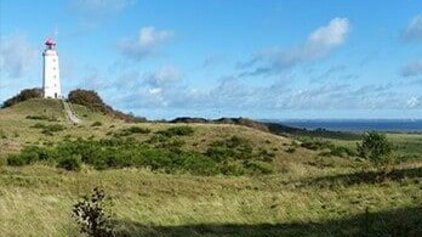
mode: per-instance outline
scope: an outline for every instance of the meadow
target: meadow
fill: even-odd
[[[353,151],[358,140],[325,139],[334,145],[312,147],[316,144],[303,145],[308,137],[280,136],[243,126],[224,124],[175,124],[147,122],[143,123],[127,123],[77,105],[72,105],[83,123],[78,125],[69,124],[58,101],[34,99],[0,110],[0,236],[83,236],[71,215],[72,206],[95,187],[103,188],[108,198],[107,212],[111,214],[118,236],[313,236],[421,236],[422,229],[422,134],[387,134],[396,146],[399,159],[383,179],[379,179],[381,171],[366,160],[352,155],[328,152],[343,146]],[[141,148],[148,143],[148,149],[168,149],[179,154],[190,152],[212,158],[214,153],[224,157],[248,170],[248,163],[231,158],[248,154],[250,161],[262,161],[263,157],[271,157],[265,162],[272,167],[269,173],[256,172],[226,173],[222,170],[212,173],[199,173],[178,163],[168,168],[169,163],[162,163],[158,168],[148,163],[137,163],[121,166],[96,167],[95,163],[82,162],[79,171],[69,171],[57,165],[61,159],[52,155],[50,159],[36,159],[24,164],[14,165],[7,160],[12,156],[21,154],[22,149],[29,146],[37,146],[52,152],[63,143],[70,144],[82,140],[91,147],[115,139],[126,142],[126,138]],[[192,132],[180,132],[180,127],[189,127]],[[233,137],[242,138],[236,142],[231,141]]]

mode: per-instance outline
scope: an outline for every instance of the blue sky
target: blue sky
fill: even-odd
[[[46,37],[52,36],[57,38],[64,93],[76,88],[94,89],[115,108],[150,118],[172,118],[180,116],[198,116],[212,118],[227,116],[276,119],[299,118],[422,118],[422,0],[399,0],[395,1],[331,0],[318,1],[308,0],[273,1],[249,0],[180,0],[176,1],[116,0],[62,0],[52,1],[0,0],[0,102],[24,89],[41,86],[42,60],[41,54]]]

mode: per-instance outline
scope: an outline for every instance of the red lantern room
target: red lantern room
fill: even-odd
[[[54,40],[50,38],[48,38],[45,43],[45,44],[47,47],[47,49],[52,49],[54,48],[56,44]]]

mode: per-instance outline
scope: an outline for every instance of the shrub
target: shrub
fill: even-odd
[[[188,172],[198,175],[206,175],[225,174],[232,175],[255,174],[266,174],[272,172],[272,161],[274,154],[263,149],[259,149],[254,150],[248,140],[235,137],[215,142],[206,153],[195,152],[182,149],[184,141],[177,137],[171,138],[161,135],[156,134],[152,137],[166,138],[155,143],[147,142],[142,143],[133,138],[116,138],[97,140],[82,139],[72,140],[68,139],[63,141],[55,146],[50,148],[42,147],[29,147],[22,150],[21,154],[9,157],[8,164],[13,165],[24,165],[45,160],[51,163],[55,163],[58,168],[62,168],[68,170],[80,170],[81,164],[85,164],[90,165],[99,170],[113,168],[136,167],[147,167],[153,170],[158,170],[170,173],[177,172]]]
[[[330,149],[334,147],[334,146],[335,145],[328,141],[319,140],[315,140],[311,139],[312,140],[305,140],[301,143],[301,147],[303,147],[312,150],[319,150],[328,148]]]
[[[34,98],[42,98],[43,94],[43,93],[42,89],[38,88],[34,88],[32,89],[27,89],[23,90],[17,95],[7,100],[2,104],[2,108],[10,107],[11,106],[20,102],[21,102]]]
[[[80,228],[80,232],[89,236],[90,237],[114,237],[114,227],[111,221],[111,217],[105,213],[105,207],[104,202],[106,197],[104,191],[98,188],[94,188],[92,195],[89,197],[85,196],[83,200],[73,205],[72,211],[72,215],[75,220]]]
[[[73,155],[60,159],[58,163],[57,162],[57,167],[60,168],[70,171],[80,171],[81,169],[81,160],[80,156],[76,155]]]
[[[11,166],[23,166],[28,164],[28,161],[25,159],[20,155],[11,155],[7,157],[7,164]]]
[[[138,133],[147,134],[151,132],[151,130],[147,128],[138,127],[134,126],[130,127],[126,130],[132,133]]]
[[[273,168],[271,164],[265,162],[259,161],[251,161],[247,163],[246,162],[246,167],[254,174],[270,174],[273,172]]]
[[[60,124],[54,124],[48,125],[40,123],[36,123],[36,124],[31,127],[34,128],[39,129],[43,129],[42,132],[42,133],[47,135],[51,135],[55,132],[61,131],[65,129],[65,126]]]
[[[296,152],[296,148],[294,147],[288,147],[285,151],[288,153],[292,153]]]
[[[385,135],[374,131],[370,131],[372,132],[367,132],[363,134],[361,143],[357,143],[357,151],[359,156],[367,159],[377,165],[383,165],[389,162],[392,157],[393,148],[393,144],[389,141]]]
[[[2,139],[6,139],[7,137],[5,132],[3,131],[5,130],[0,129],[0,138]]]
[[[48,120],[50,119],[46,116],[42,115],[41,116],[35,115],[30,115],[26,116],[26,119],[37,120]]]
[[[98,126],[102,126],[102,122],[98,121],[95,122],[90,126],[94,127]]]
[[[13,166],[22,166],[30,164],[40,160],[40,158],[39,153],[38,155],[39,149],[36,147],[25,147],[21,152],[20,154],[16,155],[10,155],[7,159],[7,164]]]
[[[193,134],[194,133],[194,129],[192,127],[188,126],[184,125],[186,126],[179,126],[171,127],[165,130],[157,131],[157,134],[160,134],[168,137],[177,136],[188,136]]]
[[[69,102],[82,105],[85,106],[94,111],[99,111],[105,113],[110,112],[111,108],[105,104],[99,95],[95,91],[91,90],[76,89],[76,90],[71,91],[68,96],[68,98]]]

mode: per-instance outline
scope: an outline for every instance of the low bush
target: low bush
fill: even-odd
[[[192,127],[188,126],[184,125],[186,126],[179,126],[171,127],[165,130],[161,130],[156,132],[158,134],[169,137],[178,136],[188,136],[193,134],[194,133],[194,129]]]
[[[150,129],[146,128],[144,128],[136,126],[132,126],[121,130],[118,134],[119,135],[123,136],[127,136],[133,134],[148,134],[152,131]]]
[[[116,138],[97,140],[85,140],[80,138],[75,140],[67,139],[52,147],[48,148],[44,146],[24,148],[19,155],[9,156],[7,160],[9,165],[13,165],[17,166],[31,164],[35,162],[44,161],[49,164],[54,164],[59,168],[75,171],[80,170],[82,164],[87,164],[99,170],[116,168],[133,167],[143,167],[168,173],[174,173],[187,172],[198,175],[213,175],[220,174],[233,175],[256,174],[267,174],[272,172],[272,161],[274,154],[262,149],[254,149],[248,140],[237,137],[233,137],[213,143],[205,153],[183,150],[184,141],[178,137],[169,138],[160,134],[154,134],[155,140],[142,143],[131,137],[123,138]]]
[[[42,89],[38,88],[34,88],[32,89],[27,89],[23,90],[18,94],[15,96],[11,98],[6,100],[2,105],[1,107],[4,108],[9,107],[20,102],[21,102],[34,98],[42,98],[43,94],[43,93]]]
[[[62,158],[58,161],[57,166],[59,168],[61,168],[70,171],[80,171],[81,169],[82,164],[80,156],[74,155],[71,156]]]
[[[42,129],[42,131],[41,132],[46,135],[54,135],[54,132],[62,131],[65,130],[65,126],[60,124],[54,124],[48,125],[41,123],[36,123],[36,124],[31,127],[31,128]]]
[[[84,234],[90,237],[114,237],[115,235],[114,226],[110,215],[106,213],[106,196],[103,190],[98,188],[94,188],[93,193],[89,196],[85,196],[83,200],[73,205],[72,210],[72,215],[74,219],[80,228],[80,233]]]
[[[19,155],[10,155],[7,159],[7,164],[13,166],[22,166],[31,164],[44,159],[45,157],[45,153],[43,149],[33,146],[29,147],[25,147],[21,152]]]
[[[92,127],[102,126],[102,122],[98,121],[94,122],[91,126]]]
[[[27,118],[25,119],[36,120],[49,120],[49,117],[42,115],[38,116],[40,115],[29,115],[25,117]]]

